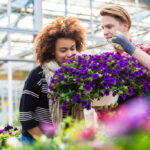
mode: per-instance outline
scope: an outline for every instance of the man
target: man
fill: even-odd
[[[122,7],[118,5],[108,5],[104,7],[103,7],[100,12],[101,18],[101,25],[104,31],[104,35],[107,41],[110,42],[111,42],[115,49],[115,52],[121,55],[127,56],[126,52],[127,53],[135,58],[143,65],[149,68],[150,68],[150,45],[147,46],[147,47],[143,44],[135,44],[133,43],[131,38],[129,32],[131,25],[131,21],[129,13]],[[119,34],[117,33],[119,30]]]

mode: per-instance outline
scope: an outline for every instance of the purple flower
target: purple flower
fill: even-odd
[[[140,69],[139,72],[142,76],[144,73],[142,69]]]
[[[4,132],[5,130],[3,128],[1,131],[0,129],[0,134]]]
[[[6,126],[4,130],[6,131],[10,131],[8,130],[13,129],[13,127],[9,125],[7,126]]]
[[[104,94],[100,92],[99,93],[100,97],[104,97]]]
[[[88,78],[88,74],[83,74],[82,77],[84,80],[87,76]]]
[[[89,88],[93,88],[95,86],[94,82],[90,82],[87,84],[91,87]]]
[[[88,71],[88,69],[84,69],[83,71],[82,69],[82,74],[86,74]]]
[[[57,70],[58,75],[59,74],[63,72],[63,68],[59,68],[61,69]]]
[[[117,72],[117,70],[115,68],[113,71],[112,69],[112,74],[116,74]]]
[[[148,93],[148,86],[143,86],[142,88],[143,92]]]
[[[124,93],[122,94],[121,95],[122,99],[125,100],[126,98],[126,94]]]
[[[54,105],[56,102],[56,100],[52,99]]]
[[[104,94],[107,96],[109,95],[109,90],[107,90],[109,89],[105,90]]]
[[[134,81],[134,77],[133,76],[129,76],[130,80],[133,81]]]
[[[59,96],[60,98],[60,94],[57,94],[55,97],[56,100]]]
[[[67,103],[67,101],[65,100],[63,100],[63,104],[66,105]]]
[[[103,78],[105,80],[109,80],[110,76],[108,75],[104,75]]]
[[[66,112],[66,106],[64,105],[61,107],[63,112]]]
[[[74,68],[73,68],[69,68],[68,72],[71,74],[76,71],[75,70]]]
[[[116,70],[117,68],[117,72],[121,72],[122,68],[118,66],[117,66]]]
[[[130,69],[128,67],[124,67],[124,71],[125,70],[128,72],[130,72]]]
[[[76,78],[76,83],[80,83],[80,78]]]
[[[58,78],[59,81],[63,80],[64,76],[65,75],[59,75]]]
[[[65,82],[63,83],[67,83],[67,81],[68,81],[65,77],[63,81]]]
[[[102,84],[103,87],[105,88],[109,87],[109,85],[107,81],[103,81]]]
[[[54,137],[58,130],[58,125],[57,124],[53,124],[44,122],[42,123],[40,123],[40,128],[44,134],[48,135],[50,137]]]
[[[140,82],[144,84],[146,83],[146,80],[144,79],[140,79]]]
[[[114,78],[110,78],[109,81],[110,84],[112,85],[116,83],[116,80]]]
[[[51,83],[54,83],[54,78],[51,78]]]
[[[52,85],[49,85],[48,87],[50,91],[53,91],[53,89]]]
[[[135,76],[139,76],[140,75],[139,71],[135,71],[134,74]]]
[[[81,71],[76,71],[75,75],[78,76],[82,75],[81,74]]]
[[[122,83],[122,78],[119,76],[117,80],[118,83]]]
[[[75,97],[73,97],[72,102],[74,103],[78,101],[78,99],[75,95]]]
[[[15,127],[14,130],[15,131],[17,131],[19,129]]]
[[[91,87],[90,86],[85,84],[83,87],[86,91],[90,91],[91,89]]]
[[[119,91],[120,90],[115,90],[112,95],[113,95],[114,98],[116,95]]]
[[[86,107],[87,110],[90,110],[91,109],[91,105],[88,104]]]
[[[129,85],[128,88],[129,96],[132,96],[133,94],[133,90]]]
[[[88,103],[86,100],[83,100],[81,103],[82,106],[85,107],[89,104]]]
[[[108,64],[107,65],[106,63],[102,65],[104,66],[102,67],[107,68]]]
[[[92,74],[93,81],[94,80],[95,80],[99,78],[99,74],[97,73],[96,73]]]
[[[102,71],[104,75],[105,74],[108,73],[108,69],[106,68],[105,67]]]
[[[137,67],[138,67],[136,63],[132,63],[132,66],[136,68]]]
[[[81,97],[84,98],[85,97],[85,93],[81,93]]]
[[[124,75],[125,77],[129,77],[129,73],[125,72]]]

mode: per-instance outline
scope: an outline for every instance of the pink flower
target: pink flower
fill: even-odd
[[[147,99],[143,97],[139,97],[135,99],[134,99],[129,103],[125,105],[125,104],[121,107],[119,109],[116,115],[110,119],[108,119],[105,122],[108,128],[108,132],[113,136],[122,134],[127,133],[141,127],[146,120],[147,120],[149,115],[150,115],[150,110],[149,112],[150,103],[146,100]]]
[[[80,136],[81,140],[86,141],[91,139],[94,138],[94,137],[96,133],[96,128],[92,127],[88,127],[88,128],[83,129],[80,134]]]
[[[40,126],[41,131],[45,134],[51,137],[54,137],[56,133],[58,130],[58,125],[57,124],[45,123],[41,123]]]
[[[91,147],[95,149],[99,149],[103,147],[104,144],[98,140],[95,140],[90,143]]]

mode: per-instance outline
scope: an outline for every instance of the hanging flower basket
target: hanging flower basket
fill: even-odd
[[[51,79],[51,83],[49,87],[50,92],[49,93],[49,99],[54,102],[59,101],[62,106],[62,111],[66,111],[67,107],[72,107],[80,104],[82,109],[86,108],[87,110],[91,109],[91,104],[95,99],[100,100],[103,96],[108,96],[111,92],[114,97],[117,95],[120,96],[125,100],[127,96],[135,96],[142,95],[148,92],[148,88],[150,87],[150,84],[148,76],[148,69],[140,65],[134,58],[130,57],[131,58],[126,58],[117,54],[107,52],[100,55],[88,55],[74,56],[72,60],[63,62],[60,69],[56,71],[54,75]]]

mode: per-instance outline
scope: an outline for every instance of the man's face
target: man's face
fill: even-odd
[[[122,23],[117,20],[113,17],[108,15],[103,15],[105,16],[102,16],[101,20],[101,24],[102,28],[104,31],[104,35],[106,39],[108,42],[111,41],[113,35],[117,33],[115,32],[118,31],[124,34],[125,34],[125,33],[127,30],[127,25],[126,23]]]

